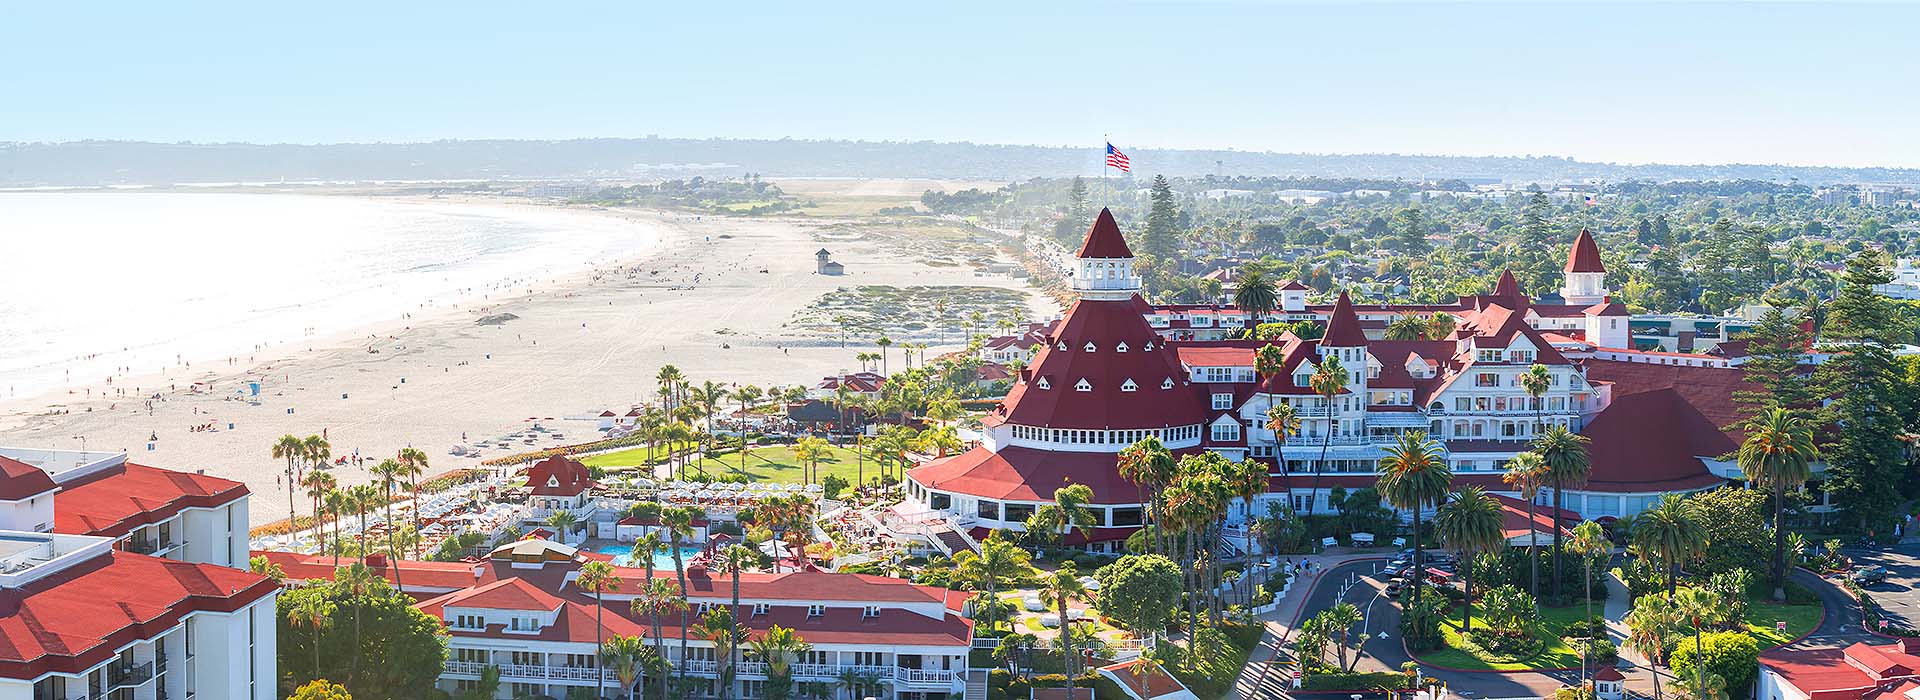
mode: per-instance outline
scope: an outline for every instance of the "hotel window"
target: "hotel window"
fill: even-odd
[[[1117,344],[1116,348],[1116,352],[1123,353],[1128,352],[1128,346],[1124,341]]]
[[[483,617],[478,615],[462,614],[457,616],[457,620],[456,627],[464,629],[483,629],[485,626]]]
[[[1230,393],[1215,393],[1211,395],[1212,408],[1215,410],[1224,410],[1232,408],[1232,403],[1233,395]]]
[[[978,517],[986,519],[1000,520],[999,503],[995,501],[986,501],[984,500],[979,502],[976,513]]]
[[[1240,433],[1240,426],[1236,423],[1231,423],[1227,424],[1217,424],[1212,426],[1211,436],[1214,441],[1234,441],[1239,439]]]
[[[765,603],[757,603],[753,605],[752,614],[754,616],[759,616],[767,614],[770,610],[770,605]]]
[[[1115,527],[1126,527],[1137,526],[1141,524],[1141,510],[1137,507],[1129,508],[1115,508],[1111,510],[1111,525]]]
[[[861,666],[881,666],[885,665],[884,652],[860,651],[853,652],[854,661],[854,665]]]
[[[1510,353],[1514,362],[1525,364],[1532,364],[1534,357],[1534,352],[1529,350],[1515,350]]]
[[[1499,387],[1499,377],[1497,374],[1484,372],[1482,373],[1477,373],[1475,377],[1475,386],[1480,387]]]
[[[1092,388],[1091,384],[1086,379],[1082,378],[1076,383],[1075,387],[1076,391],[1083,392],[1090,392]]]
[[[1030,504],[1018,504],[1010,503],[1005,505],[1003,520],[1010,522],[1023,522],[1028,518],[1032,516],[1034,511],[1034,506]]]
[[[510,652],[510,665],[523,666],[543,665],[543,655],[541,652],[519,651]]]
[[[880,606],[869,605],[864,607],[863,612],[863,618],[877,618],[880,614]]]
[[[1137,390],[1137,385],[1133,380],[1129,378],[1122,383],[1121,388],[1122,392],[1133,392]]]
[[[1084,351],[1089,352],[1094,352],[1097,350],[1097,346],[1090,340],[1084,347]]]
[[[1164,390],[1173,389],[1174,384],[1170,377],[1164,379],[1161,388]]]
[[[825,611],[825,606],[821,604],[813,604],[808,606],[808,617],[810,618],[823,616]]]
[[[455,660],[460,662],[473,663],[487,663],[491,661],[488,650],[472,648],[457,647],[455,650]]]

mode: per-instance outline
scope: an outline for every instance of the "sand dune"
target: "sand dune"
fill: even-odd
[[[286,516],[287,496],[268,448],[277,435],[326,432],[336,454],[388,455],[409,444],[427,451],[434,472],[475,462],[446,455],[450,445],[516,431],[531,417],[559,419],[545,423],[573,442],[593,436],[595,423],[563,419],[646,401],[653,396],[655,373],[662,364],[674,363],[693,379],[764,386],[816,381],[821,376],[855,365],[854,352],[874,350],[868,346],[840,348],[836,339],[795,337],[780,326],[814,298],[854,284],[976,285],[1026,289],[1021,280],[919,264],[872,241],[834,242],[834,257],[848,267],[843,278],[814,275],[815,221],[802,219],[741,219],[608,211],[669,230],[661,246],[636,260],[610,261],[591,273],[541,283],[513,298],[398,321],[309,348],[281,348],[278,357],[256,356],[256,366],[165,378],[178,388],[148,410],[140,400],[74,399],[71,395],[12,401],[0,418],[0,445],[80,448],[128,450],[141,463],[206,472],[244,481],[259,495],[252,510],[256,524]],[[259,406],[226,398],[251,379],[263,383]],[[369,480],[365,470],[344,466],[335,473],[346,484]],[[1050,301],[1030,293],[1036,318],[1057,312]],[[212,394],[189,394],[184,388],[196,379],[214,383]],[[476,323],[485,316],[511,313],[519,318],[496,324]],[[190,432],[190,425],[214,422],[216,432]],[[57,403],[68,414],[47,415],[47,406]]]

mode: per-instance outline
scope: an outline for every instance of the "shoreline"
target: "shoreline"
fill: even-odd
[[[808,385],[839,370],[857,368],[853,353],[876,350],[870,338],[830,337],[786,326],[809,302],[861,285],[983,286],[1019,290],[1036,319],[1059,311],[1023,280],[919,263],[877,240],[833,241],[834,258],[848,265],[844,278],[814,274],[816,231],[836,219],[714,217],[651,211],[566,207],[578,211],[650,223],[661,236],[644,252],[534,281],[483,303],[462,302],[300,343],[273,345],[244,366],[196,362],[192,372],[168,372],[175,387],[149,406],[143,398],[57,393],[0,402],[0,445],[62,449],[127,450],[132,461],[237,479],[265,497],[250,517],[255,525],[287,517],[279,463],[267,457],[272,440],[283,434],[326,434],[336,457],[359,454],[371,463],[403,446],[426,450],[433,472],[478,464],[479,458],[452,457],[449,446],[477,442],[539,422],[565,435],[560,445],[597,438],[597,421],[577,420],[651,400],[659,366],[675,363],[694,383]],[[370,481],[365,469],[348,463],[332,470],[343,485]],[[257,401],[230,399],[251,377],[263,380]],[[931,355],[958,348],[937,344],[936,328],[925,337],[896,337],[931,344]],[[494,326],[475,323],[488,314],[514,314],[517,318]],[[213,393],[191,393],[187,384],[212,378]],[[535,447],[513,442],[513,450],[488,450],[483,459]],[[897,367],[903,356],[896,347],[890,353]],[[489,205],[507,204],[490,198],[472,198]],[[152,394],[145,377],[132,380]]]

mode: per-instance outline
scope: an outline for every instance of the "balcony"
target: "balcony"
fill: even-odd
[[[915,669],[887,666],[812,664],[793,664],[790,676],[797,681],[832,682],[844,672],[851,671],[868,674],[904,687],[927,688],[945,688],[962,679],[964,671]],[[444,668],[444,673],[477,677],[488,665],[498,665],[502,681],[594,682],[596,669],[577,667],[530,665],[494,664],[475,662],[449,661]],[[717,677],[722,666],[721,662],[702,660],[674,664],[675,669],[694,676]],[[740,661],[734,673],[739,679],[764,679],[767,675],[767,666],[764,662]],[[617,684],[619,680],[613,671],[604,671],[605,680]]]
[[[133,688],[144,684],[153,679],[155,675],[155,665],[152,661],[143,664],[129,665],[110,665],[107,670],[108,688],[109,692],[125,688]]]
[[[536,680],[541,681],[573,681],[596,682],[596,672],[600,672],[606,680],[617,684],[619,680],[613,671],[582,667],[537,665],[491,664],[479,662],[448,661],[444,668],[444,673],[479,676],[488,665],[498,666],[502,679],[508,681]]]

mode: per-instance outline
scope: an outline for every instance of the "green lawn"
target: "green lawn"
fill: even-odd
[[[649,449],[643,446],[589,456],[580,460],[584,465],[592,467],[624,467],[641,466],[646,462]],[[668,454],[667,445],[656,445],[653,451],[656,464],[665,462]],[[683,441],[672,444],[675,449],[686,449],[693,446],[693,442]]]
[[[795,457],[791,445],[755,447],[746,453],[744,471],[752,482],[801,483],[804,470]],[[865,476],[870,479],[878,475],[878,464],[872,459],[857,460],[855,451],[829,446],[827,456],[817,464],[815,480],[834,474],[850,483],[855,482],[859,467],[863,462]],[[742,457],[738,452],[714,458],[704,458],[687,467],[689,474],[699,473],[703,468],[710,477],[733,474],[742,468]]]
[[[1793,605],[1777,604],[1758,599],[1750,602],[1746,617],[1751,633],[1764,649],[1785,644],[1814,630],[1822,618],[1822,608],[1819,604],[1803,605]],[[1785,634],[1775,632],[1775,622],[1783,621],[1787,623]]]
[[[1585,617],[1585,605],[1576,605],[1564,608],[1541,607],[1539,620],[1535,623],[1534,634],[1545,640],[1545,644],[1534,655],[1510,662],[1490,663],[1459,649],[1460,641],[1461,608],[1456,608],[1442,625],[1442,632],[1448,647],[1415,655],[1419,661],[1461,670],[1519,670],[1576,667],[1581,665],[1581,655],[1560,637],[1565,626]],[[1594,614],[1601,614],[1604,605],[1599,601],[1595,601],[1593,607]],[[1474,621],[1475,630],[1484,627],[1481,619],[1477,614]]]

